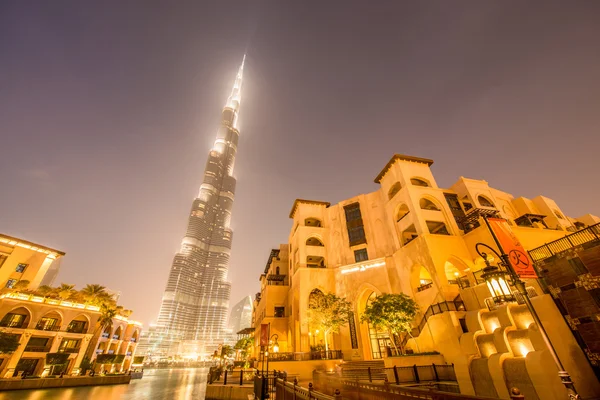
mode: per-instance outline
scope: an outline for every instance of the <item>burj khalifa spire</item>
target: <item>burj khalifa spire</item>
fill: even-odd
[[[187,231],[182,241],[180,251],[175,254],[163,297],[154,336],[150,338],[148,353],[159,355],[184,355],[195,354],[199,355],[212,353],[224,339],[229,305],[231,285],[228,279],[228,273],[233,234],[230,225],[236,182],[233,173],[239,135],[237,120],[240,107],[242,83],[245,55],[231,93],[222,112],[221,121],[214,144],[209,153],[203,180],[197,196],[193,201],[189,216]]]

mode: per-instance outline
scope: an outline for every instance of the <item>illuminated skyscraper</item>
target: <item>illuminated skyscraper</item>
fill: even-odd
[[[225,337],[231,285],[227,279],[232,238],[230,223],[236,182],[233,172],[239,134],[237,123],[240,101],[244,61],[242,61],[232,92],[223,110],[221,122],[214,145],[209,154],[204,174],[204,178],[197,197],[193,202],[189,217],[188,227],[179,252],[175,255],[162,301],[157,323],[157,331],[149,346],[149,353],[165,355],[184,354],[210,354]]]

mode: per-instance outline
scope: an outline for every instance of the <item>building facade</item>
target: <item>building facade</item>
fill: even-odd
[[[447,363],[453,363],[462,393],[508,398],[508,388],[516,386],[530,399],[558,399],[567,396],[554,367],[540,368],[540,365],[554,366],[527,308],[518,302],[497,307],[489,304],[490,293],[480,276],[485,263],[475,250],[475,244],[482,243],[497,248],[481,217],[492,216],[506,219],[525,248],[530,250],[562,238],[594,222],[596,217],[568,218],[554,200],[541,196],[532,199],[518,198],[490,186],[486,181],[461,177],[451,188],[439,188],[431,170],[432,160],[395,154],[374,180],[381,186],[377,191],[356,196],[338,203],[298,199],[294,202],[290,215],[292,226],[287,244],[272,252],[267,267],[261,277],[261,291],[255,299],[254,325],[258,342],[260,324],[270,323],[271,333],[277,335],[280,352],[307,353],[324,341],[323,332],[306,320],[309,301],[314,291],[331,292],[350,301],[353,308],[349,323],[327,339],[334,349],[342,350],[344,361],[390,359],[391,338],[386,334],[359,320],[370,300],[383,293],[406,293],[417,302],[421,311],[414,322],[413,339],[405,338],[406,347],[416,352],[439,351]],[[528,290],[560,357],[584,397],[600,396],[600,386],[588,361],[551,297],[537,280],[526,280]]]
[[[236,182],[233,173],[239,135],[237,124],[239,110],[244,62],[242,62],[231,94],[222,113],[221,125],[212,149],[209,154],[203,181],[198,194],[192,205],[186,234],[182,241],[180,251],[175,255],[167,283],[158,317],[155,338],[159,342],[149,343],[149,348],[157,355],[169,356],[174,355],[205,355],[212,354],[219,344],[227,339],[227,319],[231,286],[227,279],[233,232],[230,227],[231,216]]]
[[[52,278],[57,275],[60,260],[65,254],[64,252],[34,243],[6,235],[0,233],[0,288],[11,289],[20,281],[28,281],[27,287],[31,289],[35,289],[41,285],[49,283],[48,273]]]
[[[86,353],[91,353],[91,363],[101,354],[108,354],[118,356],[108,364],[96,364],[96,372],[121,372],[129,370],[133,363],[142,328],[142,324],[121,316],[113,317],[112,326],[101,330],[97,323],[101,315],[100,307],[21,293],[12,292],[0,295],[0,330],[4,333],[15,335],[19,338],[19,347],[11,354],[0,354],[0,377],[5,378],[15,377],[24,374],[31,376],[41,376],[67,374],[79,374],[80,365]],[[68,355],[65,362],[58,364],[51,364],[51,358],[56,355]]]

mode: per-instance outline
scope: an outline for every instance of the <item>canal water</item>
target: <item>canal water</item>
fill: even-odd
[[[176,369],[145,369],[143,379],[132,380],[129,385],[119,385],[84,387],[36,390],[24,390],[0,392],[0,400],[164,400],[201,400],[205,398],[206,388],[206,381],[208,369],[202,368]]]

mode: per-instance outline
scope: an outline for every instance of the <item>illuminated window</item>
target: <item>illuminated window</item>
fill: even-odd
[[[368,260],[368,256],[367,249],[361,249],[354,251],[355,259],[356,262],[359,262]]]
[[[5,286],[7,288],[13,288],[15,284],[16,284],[18,280],[16,279],[8,279],[8,280]]]

